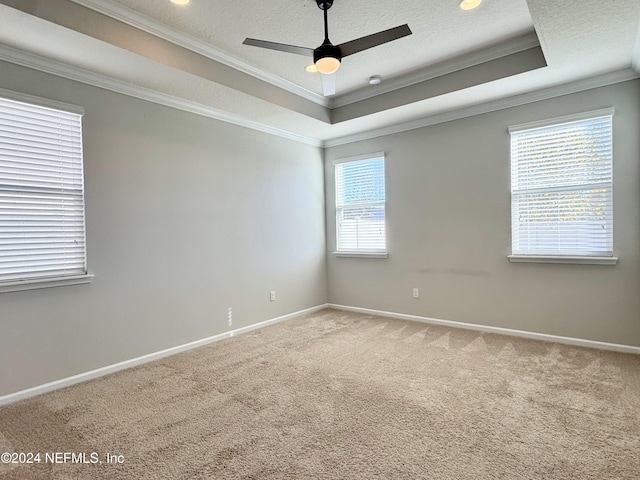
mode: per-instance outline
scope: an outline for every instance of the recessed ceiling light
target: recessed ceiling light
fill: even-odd
[[[381,83],[381,77],[378,75],[374,75],[369,78],[369,84],[372,85],[377,85]]]
[[[459,5],[462,10],[471,10],[476,8],[480,5],[482,0],[461,0],[459,4]]]
[[[318,72],[318,70],[315,64],[310,64],[305,67],[305,70],[310,73],[314,73]]]
[[[172,3],[179,5],[185,5],[189,3],[191,1],[189,0],[171,0]]]

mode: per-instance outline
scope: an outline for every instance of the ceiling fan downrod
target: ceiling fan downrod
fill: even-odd
[[[340,48],[333,45],[329,39],[328,30],[328,17],[327,10],[333,5],[333,0],[316,0],[319,8],[323,10],[324,16],[324,26],[325,38],[322,45],[314,50],[314,63],[316,67],[321,73],[328,74],[334,73],[339,68],[342,57],[342,54]]]
[[[330,43],[328,33],[328,15],[327,11],[333,4],[333,0],[316,0],[318,7],[323,10],[324,18],[324,30],[325,36],[324,43]]]

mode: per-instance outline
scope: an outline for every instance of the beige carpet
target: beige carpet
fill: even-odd
[[[474,479],[634,479],[640,479],[640,357],[330,310],[325,310],[149,364],[0,408],[0,452],[41,452],[41,464],[0,466],[0,479]],[[84,453],[89,463],[94,453],[103,464],[51,463],[45,452]],[[106,454],[122,455],[125,463],[106,463]]]

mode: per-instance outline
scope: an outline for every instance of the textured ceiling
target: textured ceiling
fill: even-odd
[[[459,9],[456,0],[407,0],[399,3],[380,0],[336,0],[329,12],[329,38],[336,44],[406,23],[414,35],[345,58],[337,76],[337,95],[323,98],[319,74],[308,74],[303,68],[311,61],[301,56],[241,45],[245,36],[315,48],[323,39],[322,13],[313,0],[238,0],[229,2],[194,0],[184,8],[165,0],[0,0],[0,60],[13,62],[187,110],[312,143],[326,145],[483,111],[636,77],[640,59],[640,1],[598,0],[484,0],[479,9],[467,13]],[[382,85],[371,87],[366,83],[370,75],[382,75]]]
[[[406,1],[398,2],[363,0],[336,0],[328,13],[330,39],[337,44],[407,23],[414,34],[410,36],[346,58],[338,74],[338,95],[368,86],[367,79],[372,75],[380,75],[385,79],[391,79],[428,66],[452,57],[457,56],[534,31],[532,21],[525,0],[489,0],[479,9],[472,11],[462,11],[455,1]],[[118,3],[239,57],[243,60],[291,81],[318,94],[322,93],[319,74],[309,74],[303,68],[312,61],[301,56],[242,45],[244,38],[249,37],[314,48],[323,42],[323,15],[314,0],[272,0],[268,1],[240,0],[221,2],[194,0],[186,7],[179,7],[168,1],[150,0],[119,0]]]

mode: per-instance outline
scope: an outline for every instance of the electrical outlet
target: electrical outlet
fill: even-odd
[[[228,326],[231,327],[232,325],[233,318],[232,317],[232,309],[230,306],[228,309]]]
[[[277,291],[273,290],[271,291],[270,292],[270,300],[271,302],[276,301],[276,292]]]
[[[412,295],[414,299],[418,299],[420,297],[420,293],[419,288],[413,288],[413,290]]]

